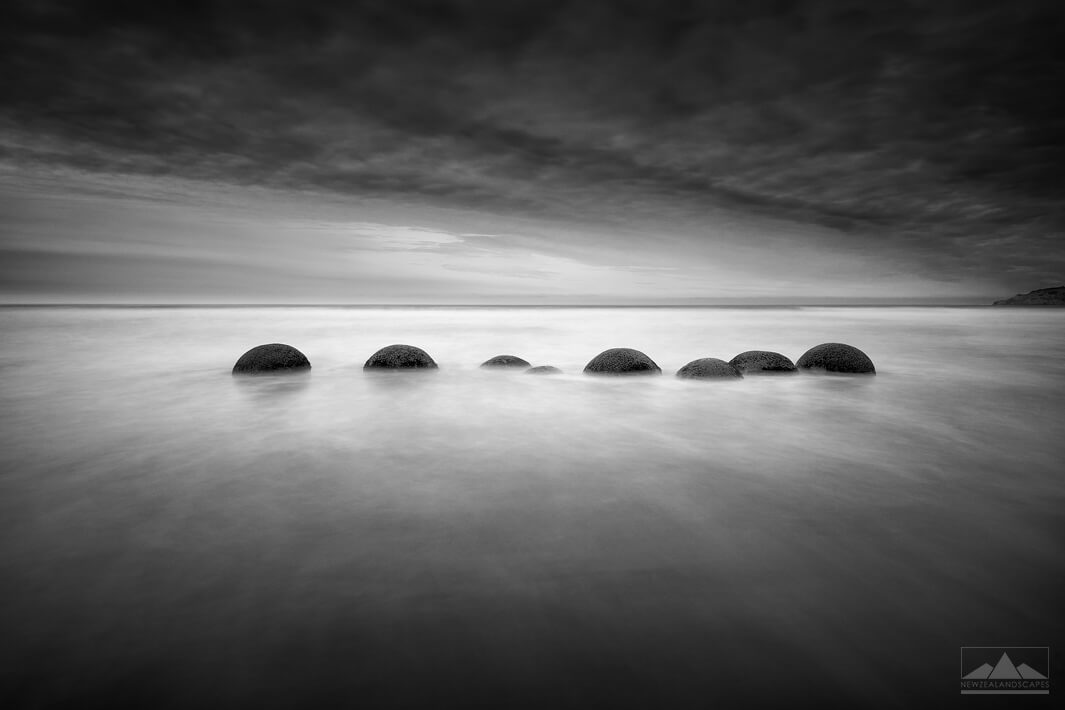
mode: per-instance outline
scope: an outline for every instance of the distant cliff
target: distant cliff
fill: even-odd
[[[1065,306],[1065,286],[1060,286],[1035,290],[1025,294],[1019,294],[1011,298],[995,301],[992,305],[1006,305],[1011,306],[1016,305],[1020,306],[1037,305]]]

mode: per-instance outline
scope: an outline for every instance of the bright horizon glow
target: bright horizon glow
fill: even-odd
[[[68,173],[29,180],[8,171],[0,182],[6,218],[3,303],[405,304],[662,305],[751,303],[755,305],[883,302],[980,303],[1005,295],[986,283],[949,283],[915,273],[922,265],[906,263],[905,255],[875,250],[870,256],[823,248],[826,231],[772,220],[723,216],[711,239],[683,227],[657,230],[631,223],[610,229],[574,220],[521,218],[376,200],[347,203],[333,196],[294,194],[269,189],[203,185],[194,181],[133,179]]]

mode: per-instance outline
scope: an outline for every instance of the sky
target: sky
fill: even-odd
[[[5,0],[0,12],[0,303],[780,303],[901,301],[978,303],[1065,282],[1065,52],[1065,3],[1020,0],[655,2],[598,0],[261,2]]]

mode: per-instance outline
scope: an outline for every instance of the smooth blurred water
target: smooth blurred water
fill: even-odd
[[[114,702],[155,707],[231,706],[692,707],[806,700],[884,706],[957,703],[960,645],[1051,645],[1054,667],[1065,639],[1065,465],[1065,310],[976,308],[600,309],[429,308],[425,309],[206,309],[0,308],[0,640],[3,694],[17,708]],[[793,358],[825,340],[854,343],[875,360],[876,377],[813,375],[750,377],[734,382],[680,381],[671,374],[691,359],[769,348]],[[245,349],[272,341],[301,348],[314,365],[307,376],[233,378],[229,370]],[[650,378],[589,378],[580,372],[590,357],[611,346],[648,352],[667,374]],[[438,360],[438,372],[366,373],[361,365],[377,348],[392,343],[418,344]],[[543,377],[477,369],[480,361],[511,353],[567,373]]]

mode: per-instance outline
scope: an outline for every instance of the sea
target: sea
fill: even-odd
[[[604,308],[424,307],[0,307],[0,693],[5,708],[97,707],[192,708],[235,707],[678,708],[822,705],[856,707],[973,706],[959,690],[964,647],[1049,647],[1050,683],[1061,669],[1065,632],[1065,309],[968,307]],[[861,348],[876,363],[876,376],[799,373],[724,381],[680,380],[674,372],[690,360],[762,349],[798,357],[823,341]],[[313,364],[303,375],[233,377],[232,364],[252,346],[278,341],[299,348]],[[662,376],[613,378],[581,374],[589,359],[614,346],[640,349],[659,364]],[[362,365],[377,349],[395,342],[420,346],[440,364],[437,371],[365,372]],[[481,362],[504,353],[563,370],[555,377],[479,369]],[[1028,707],[1065,692],[1023,699]]]

